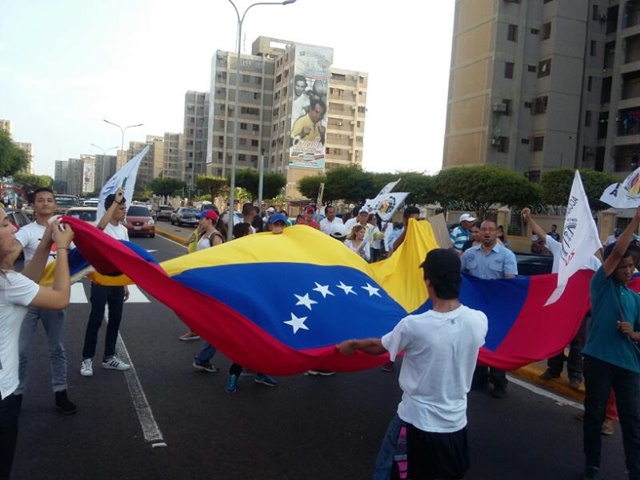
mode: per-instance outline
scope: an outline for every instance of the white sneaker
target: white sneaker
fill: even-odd
[[[80,372],[81,376],[90,377],[88,376],[93,376],[92,359],[88,358],[90,359],[84,359],[81,364]]]
[[[131,369],[130,365],[122,361],[118,357],[114,356],[114,357],[102,362],[102,367],[106,369],[110,369],[124,371]]]

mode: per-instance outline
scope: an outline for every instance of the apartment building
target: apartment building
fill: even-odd
[[[333,68],[333,49],[266,37],[260,37],[252,44],[252,55],[240,55],[239,75],[236,79],[236,53],[217,51],[212,60],[212,68],[207,143],[207,173],[226,177],[232,164],[234,145],[237,151],[237,169],[257,169],[262,160],[265,171],[281,173],[287,178],[286,197],[290,200],[301,199],[296,184],[302,177],[324,173],[328,169],[344,165],[362,165],[368,74],[361,72]],[[321,118],[315,124],[309,119],[296,123],[308,115],[313,105],[318,105],[317,113]],[[236,137],[234,122],[237,114],[239,131]],[[239,86],[236,105],[236,80]]]
[[[197,176],[206,174],[206,159],[207,135],[209,112],[209,105],[210,101],[208,92],[202,92],[188,91],[185,95],[183,136],[184,134],[184,157],[182,178],[185,182],[190,190],[195,190]]]
[[[12,135],[12,127],[11,120],[4,119],[0,119],[0,130],[9,133],[9,135]]]
[[[456,0],[456,5],[443,167],[482,164],[493,164],[521,172],[533,181],[538,181],[544,171],[557,168],[590,168],[624,175],[637,167],[640,153],[640,0]]]
[[[16,146],[26,154],[27,160],[27,164],[21,172],[28,173],[33,173],[33,146],[31,143],[23,142],[14,142]]]

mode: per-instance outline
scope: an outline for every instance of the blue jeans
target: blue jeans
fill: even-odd
[[[210,343],[205,341],[203,348],[194,358],[199,363],[208,361],[212,359],[216,352],[216,348],[211,345]]]
[[[121,321],[124,301],[124,287],[120,286],[103,286],[93,283],[91,285],[91,311],[86,330],[82,355],[84,359],[92,359],[95,354],[98,333],[103,321],[105,310],[105,304],[109,306],[107,331],[105,338],[105,344],[103,362],[115,356],[115,346],[118,338],[119,326]]]
[[[611,388],[614,390],[619,413],[619,419],[621,427],[626,460],[626,466],[631,480],[640,480],[640,374],[628,370],[586,355],[584,359],[585,394],[584,439],[584,449],[586,466],[599,468],[601,461],[601,425],[605,418],[605,411]]]
[[[396,413],[389,424],[385,434],[375,463],[373,479],[376,480],[389,480],[391,477],[394,457],[401,428],[405,423]]]
[[[26,387],[26,382],[28,366],[28,356],[31,350],[32,340],[38,324],[38,320],[41,320],[47,336],[50,359],[53,392],[67,390],[67,362],[64,344],[64,336],[65,310],[48,310],[32,307],[27,311],[21,327],[19,341],[19,385],[14,393],[18,395],[23,394]]]

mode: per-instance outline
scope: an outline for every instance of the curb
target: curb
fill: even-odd
[[[511,374],[538,385],[546,389],[569,398],[580,403],[584,403],[584,387],[582,384],[579,390],[575,390],[569,387],[567,378],[561,376],[559,379],[543,380],[538,377],[547,369],[545,365],[541,363],[537,364],[534,363],[511,372]],[[187,246],[187,239],[181,236],[176,235],[156,227],[156,234],[162,236],[182,245]]]
[[[531,364],[511,372],[512,374],[544,388],[571,399],[582,404],[584,403],[584,385],[581,385],[578,390],[569,387],[567,378],[563,376],[559,378],[550,380],[544,380],[540,379],[540,375],[546,370],[546,366],[539,366],[536,364]]]
[[[187,241],[184,237],[173,234],[164,230],[160,229],[156,227],[156,234],[169,239],[173,241],[182,245],[187,246]]]

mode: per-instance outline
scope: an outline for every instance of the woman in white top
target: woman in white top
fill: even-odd
[[[70,295],[70,283],[68,257],[69,246],[73,238],[73,232],[67,224],[61,231],[56,222],[46,228],[42,239],[32,259],[20,274],[13,270],[17,242],[14,235],[16,229],[10,222],[5,211],[0,208],[0,401],[0,478],[9,478],[16,444],[21,397],[14,394],[19,382],[19,335],[22,322],[28,307],[58,310],[68,307]],[[54,239],[57,247],[57,260],[55,270],[53,288],[43,288],[36,283],[42,276]]]
[[[366,232],[365,227],[360,224],[354,225],[350,234],[344,244],[353,251],[362,257],[365,261],[370,262],[370,244],[364,240],[364,237]]]

